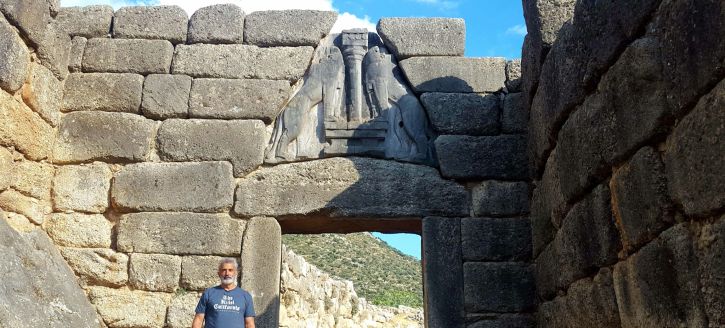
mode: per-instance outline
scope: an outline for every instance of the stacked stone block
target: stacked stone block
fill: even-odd
[[[722,155],[725,151],[722,139],[724,88],[722,62],[725,57],[723,4],[712,2],[643,1],[634,4],[577,2],[571,9],[573,20],[562,27],[546,56],[540,57],[541,50],[525,46],[523,59],[541,57],[540,75],[524,65],[524,86],[529,86],[531,110],[529,148],[535,181],[531,204],[532,232],[537,292],[542,301],[536,319],[539,327],[583,326],[595,322],[602,327],[718,327],[723,325],[723,285],[714,279],[722,274],[713,265],[723,265],[718,240],[723,239],[722,223],[725,196]],[[545,39],[557,31],[549,22],[561,21],[561,12],[543,10],[554,7],[558,1],[530,1],[528,20],[529,38]],[[692,56],[690,50],[698,49],[699,56]],[[607,33],[607,38],[591,37]]]

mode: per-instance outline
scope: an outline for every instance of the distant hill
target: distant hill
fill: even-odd
[[[282,241],[287,247],[303,257],[310,263],[334,276],[352,281],[358,296],[364,297],[370,302],[377,305],[392,306],[403,305],[413,307],[422,307],[423,294],[422,289],[422,273],[420,261],[393,248],[383,241],[368,233],[348,234],[290,235],[282,235]]]

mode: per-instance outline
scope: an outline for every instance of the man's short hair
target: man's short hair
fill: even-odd
[[[238,263],[236,259],[227,257],[228,258],[223,258],[219,261],[218,268],[219,269],[221,268],[223,264],[225,264],[230,263],[234,265],[236,271],[237,270],[238,272]]]

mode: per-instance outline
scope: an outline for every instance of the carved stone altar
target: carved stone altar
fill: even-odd
[[[331,35],[317,48],[311,65],[299,89],[290,100],[275,122],[275,128],[266,152],[266,163],[284,162],[325,157],[351,155],[385,158],[431,165],[436,165],[432,142],[434,137],[425,113],[417,98],[405,83],[393,57],[382,44],[377,35],[364,29],[354,29]]]

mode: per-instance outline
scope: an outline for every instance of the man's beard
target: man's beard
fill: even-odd
[[[220,280],[222,284],[228,285],[232,284],[236,284],[236,282],[237,276],[232,276],[230,277],[221,277]]]

